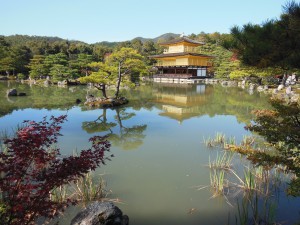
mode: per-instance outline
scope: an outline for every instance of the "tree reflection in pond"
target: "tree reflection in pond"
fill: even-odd
[[[143,144],[143,139],[147,136],[143,133],[147,129],[147,125],[144,124],[140,125],[134,125],[129,127],[124,125],[123,121],[129,120],[135,116],[135,113],[130,112],[126,112],[127,108],[116,108],[111,110],[115,112],[114,121],[108,121],[107,116],[107,109],[102,109],[102,114],[96,120],[88,122],[82,122],[82,129],[89,133],[103,133],[108,136],[108,138],[112,143],[112,144],[125,150],[132,150],[137,148]]]
[[[114,133],[113,132],[111,128],[115,127],[117,124],[112,122],[108,122],[107,119],[107,109],[103,109],[102,111],[102,115],[99,116],[96,120],[88,122],[83,122],[82,125],[82,129],[86,131],[87,133],[91,134],[99,132],[104,132],[109,131],[110,133]]]

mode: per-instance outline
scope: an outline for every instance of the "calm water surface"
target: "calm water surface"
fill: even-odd
[[[12,132],[23,120],[41,120],[44,116],[68,114],[68,120],[63,126],[62,132],[64,136],[60,138],[60,145],[62,154],[69,155],[75,150],[85,149],[89,146],[87,141],[91,136],[109,134],[112,145],[111,151],[116,156],[106,165],[98,169],[96,173],[103,174],[107,184],[107,188],[112,190],[111,198],[118,198],[123,202],[118,204],[125,214],[129,215],[131,225],[144,225],[221,224],[235,224],[235,218],[238,214],[237,205],[241,203],[244,193],[237,189],[235,193],[231,193],[227,199],[221,196],[214,198],[210,188],[198,189],[210,184],[210,170],[207,166],[210,158],[214,159],[221,149],[207,149],[203,142],[204,138],[212,137],[218,132],[222,132],[228,137],[235,137],[238,142],[246,135],[251,134],[244,129],[245,124],[251,122],[251,110],[261,108],[268,107],[267,96],[257,93],[250,94],[246,91],[238,88],[228,88],[202,84],[190,85],[148,84],[132,91],[122,91],[131,100],[128,106],[116,109],[87,109],[83,104],[75,105],[75,99],[80,99],[84,102],[86,94],[99,94],[85,87],[71,87],[65,88],[32,86],[14,83],[1,82],[0,87],[0,131]],[[263,206],[268,204],[272,205],[267,210],[274,215],[274,220],[291,224],[300,220],[300,199],[286,197],[284,191],[286,187],[284,182],[269,198],[258,201],[258,207],[265,211]],[[27,97],[4,97],[6,90],[15,86],[19,92],[27,92]],[[236,155],[233,160],[234,168],[240,170],[250,165],[246,160]],[[76,209],[72,209],[60,220],[61,224],[69,224],[70,220],[76,213]]]

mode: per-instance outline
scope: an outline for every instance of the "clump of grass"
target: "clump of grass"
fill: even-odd
[[[262,181],[266,181],[267,176],[268,178],[269,170],[266,170],[262,167],[264,166],[257,166],[259,167],[255,167],[252,169],[254,176],[255,174],[255,177]]]
[[[242,187],[246,190],[250,191],[253,190],[257,190],[257,185],[258,187],[254,174],[248,169],[249,170],[244,170],[244,179]]]
[[[251,196],[244,196],[241,202],[237,201],[237,205],[238,213],[235,217],[235,223],[241,225],[257,224],[257,225],[261,224],[270,225],[282,224],[280,223],[276,223],[275,221],[276,203],[272,201],[269,201],[269,198],[260,198],[257,193],[255,195]]]
[[[208,139],[204,139],[204,143],[206,146],[206,147],[210,148],[214,147],[215,144],[213,139],[210,137],[206,138]]]
[[[256,193],[258,193],[263,196],[269,196],[271,192],[276,192],[277,188],[279,185],[280,181],[276,174],[276,170],[275,172],[275,176],[273,172],[264,167],[260,166],[261,167],[247,168],[244,170],[243,177],[238,175],[235,171],[231,169],[230,172],[237,178],[238,182],[239,183],[232,183],[241,190],[249,194]]]
[[[217,144],[221,144],[225,143],[226,138],[225,135],[225,134],[217,132],[215,137],[215,141]]]
[[[204,142],[206,146],[210,148],[222,145],[223,144],[227,141],[226,140],[225,134],[221,133],[217,132],[219,133],[216,133],[214,138],[209,137],[206,139],[204,139]]]
[[[51,192],[50,197],[53,201],[62,202],[67,200],[68,199],[74,199],[80,202],[86,203],[91,201],[98,200],[106,200],[110,192],[106,190],[106,184],[104,180],[101,175],[100,175],[98,180],[93,179],[93,175],[91,171],[79,179],[74,183],[70,183],[59,187]]]
[[[230,198],[236,196],[241,193],[245,197],[251,198],[256,195],[263,197],[269,197],[271,193],[278,191],[276,181],[277,180],[273,181],[273,170],[269,170],[263,166],[257,167],[245,167],[241,174],[237,173],[234,169],[224,169],[224,165],[220,166],[223,163],[210,162],[210,184],[206,186],[199,186],[198,190],[206,188],[210,188],[212,194],[212,198],[222,196],[231,207]],[[217,162],[222,162],[223,155],[217,157]]]
[[[235,137],[231,136],[232,137],[228,138],[226,144],[232,145],[236,145],[236,142]]]
[[[213,169],[223,169],[227,170],[231,168],[232,164],[233,155],[235,155],[231,152],[223,152],[223,154],[221,155],[217,154],[216,159],[213,161],[210,160],[210,156],[209,159],[209,168]]]
[[[249,192],[257,190],[257,182],[254,175],[253,175],[252,171],[248,168],[247,170],[244,170],[244,176],[242,177],[237,174],[234,170],[231,170],[231,173],[238,179],[239,183],[235,183],[233,184],[245,191],[247,191]]]
[[[227,151],[222,154],[217,154],[217,157],[213,160],[209,159],[209,168],[211,169],[210,178],[210,185],[197,189],[199,190],[208,187],[212,190],[212,197],[221,196],[225,198],[227,202],[231,205],[228,198],[234,197],[241,193],[244,196],[251,198],[254,196],[260,196],[260,198],[268,197],[272,194],[280,191],[279,187],[285,173],[289,174],[290,171],[285,168],[280,167],[277,169],[271,166],[247,167],[242,171],[235,172],[231,163],[234,153],[239,153],[240,155],[247,156],[251,160],[255,160],[255,157],[263,156],[266,154],[270,154],[270,152],[266,152],[266,143],[261,141],[259,138],[252,136],[243,136],[243,139],[238,146],[234,137],[227,138],[221,133],[216,133],[215,137],[210,137],[204,141],[207,147],[220,147]],[[246,213],[244,219],[240,217],[240,221],[249,222],[245,218],[249,218]],[[288,181],[292,177],[286,177]],[[231,153],[231,155],[227,155],[226,153]],[[244,211],[241,207],[239,210]],[[269,150],[268,146],[267,150]],[[269,215],[273,213],[269,213]]]
[[[252,149],[255,146],[256,142],[256,138],[253,136],[245,135],[239,145],[236,142],[235,137],[232,136],[228,138],[226,138],[225,134],[219,132],[215,134],[215,135],[213,138],[209,137],[206,139],[204,137],[204,143],[208,148],[219,147],[223,148],[225,150],[230,150],[235,151],[237,148],[242,154],[242,151],[248,151]]]
[[[213,192],[213,197],[223,194],[225,190],[226,184],[227,182],[225,180],[225,172],[222,170],[218,170],[214,169],[212,174],[211,172],[210,175],[210,185]]]
[[[210,171],[210,188],[212,192],[212,197],[210,198],[214,198],[220,196],[224,197],[225,200],[228,205],[232,206],[232,205],[228,199],[227,196],[229,193],[229,183],[227,179],[225,177],[226,174],[224,170],[220,170],[214,169]]]
[[[218,168],[211,167],[210,174],[210,184],[207,186],[200,186],[199,190],[206,188],[210,188],[212,195],[212,199],[218,196],[222,196],[231,207],[232,205],[230,202],[229,197],[234,197],[241,193],[246,197],[250,198],[256,195],[256,196],[269,197],[271,192],[272,193],[277,190],[272,180],[271,172],[267,170],[263,167],[253,168],[248,167],[244,169],[243,173],[240,175],[232,169],[227,170]],[[235,182],[233,181],[235,176],[236,180]]]
[[[55,202],[62,202],[67,201],[65,200],[69,198],[69,189],[68,185],[63,185],[58,188],[53,190],[52,191],[50,194],[50,199]]]
[[[79,179],[76,183],[72,185],[74,191],[73,194],[73,198],[77,199],[79,201],[86,202],[103,199],[107,197],[108,193],[109,192],[105,190],[106,184],[102,177],[103,176],[99,176],[98,180],[94,180],[91,172],[89,173],[88,173],[83,177]]]

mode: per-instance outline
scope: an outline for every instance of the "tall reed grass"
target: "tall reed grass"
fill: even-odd
[[[227,183],[225,179],[225,172],[222,170],[218,170],[214,169],[213,172],[210,173],[210,182],[211,188],[213,192],[213,197],[220,195],[223,195],[225,191],[226,186],[227,188]]]
[[[204,144],[209,148],[220,147],[224,149],[230,149],[230,146],[238,146],[245,148],[249,148],[254,147],[255,143],[256,143],[256,139],[255,137],[250,135],[251,136],[244,135],[239,145],[237,145],[237,143],[235,137],[232,137],[232,136],[228,138],[224,135],[226,134],[221,133],[217,132],[214,137],[212,137],[204,138]]]
[[[225,134],[217,132],[214,137],[209,137],[205,139],[204,137],[204,141],[203,141],[206,146],[206,147],[210,148],[217,147],[225,148],[228,145],[235,145],[236,143],[235,137],[232,137],[226,138]]]
[[[229,139],[221,133],[216,133],[215,137],[210,137],[204,140],[205,145],[210,148],[220,148],[226,150],[224,153],[218,153],[213,161],[209,156],[210,180],[210,184],[206,187],[210,187],[212,193],[212,197],[221,196],[231,205],[234,199],[238,201],[237,208],[237,214],[235,217],[235,224],[246,225],[271,225],[280,224],[274,222],[276,205],[275,203],[268,203],[268,199],[278,198],[282,185],[283,179],[285,183],[294,178],[287,169],[279,165],[272,166],[268,165],[260,166],[245,166],[243,161],[247,156],[252,160],[261,155],[273,154],[273,149],[265,143],[263,139],[257,138],[253,136],[244,136],[239,145],[236,144],[235,138],[231,137]],[[232,162],[234,153],[240,154],[241,158],[237,166],[236,161]],[[233,224],[229,222],[227,224]]]
[[[54,201],[60,202],[65,201],[68,199],[73,199],[83,203],[86,203],[92,201],[99,200],[97,201],[107,200],[108,195],[112,192],[107,190],[106,189],[106,183],[102,177],[102,175],[99,176],[97,180],[94,176],[92,172],[89,172],[79,179],[74,183],[70,183],[66,185],[60,187],[52,191],[50,195],[50,198]]]
[[[232,161],[234,154],[235,153],[229,152],[224,152],[221,154],[217,154],[216,159],[211,161],[209,156],[209,168],[214,169],[226,169],[226,170],[230,169],[232,165]]]
[[[90,171],[90,173],[88,173],[83,177],[76,181],[77,182],[71,185],[74,191],[73,194],[73,198],[83,202],[87,202],[97,200],[101,200],[107,198],[107,197],[109,193],[106,189],[106,184],[104,180],[101,175],[97,179],[93,179],[93,175]]]
[[[235,224],[238,225],[280,225],[280,223],[276,223],[275,221],[275,217],[276,209],[277,208],[276,203],[268,198],[261,198],[256,194],[252,196],[247,196],[243,197],[241,201],[237,201],[237,207],[238,211],[236,215],[235,216]],[[227,225],[231,224],[229,221]]]

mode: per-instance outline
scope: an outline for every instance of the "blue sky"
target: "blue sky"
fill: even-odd
[[[282,12],[282,6],[286,4],[287,0],[171,0],[153,0],[149,1],[139,0],[0,0],[1,17],[0,20],[0,35],[10,35],[17,34],[45,36],[56,36],[71,40],[79,40],[89,43],[93,43],[101,41],[127,41],[139,36],[149,38],[153,38],[168,32],[189,34],[193,33],[197,34],[202,31],[208,33],[214,32],[229,33],[231,27],[235,25],[241,26],[247,23],[260,24],[269,19],[275,19],[279,17]]]

